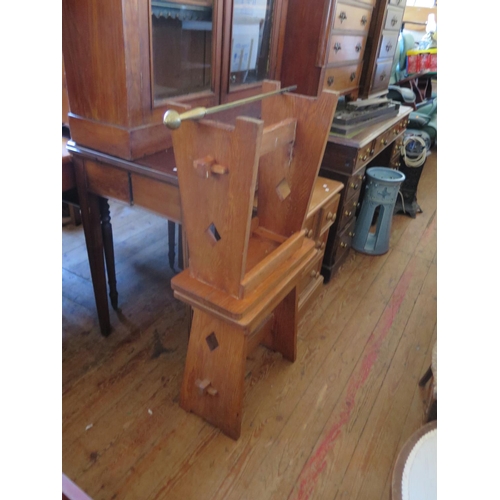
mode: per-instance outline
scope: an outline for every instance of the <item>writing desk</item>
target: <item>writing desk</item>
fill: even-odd
[[[109,335],[111,327],[107,297],[101,215],[99,200],[103,198],[110,198],[145,208],[169,219],[169,261],[173,268],[175,223],[181,224],[181,205],[174,156],[172,148],[132,161],[125,160],[78,145],[73,141],[68,141],[67,146],[73,157],[80,207],[99,322],[102,335]],[[116,309],[117,305],[116,300],[112,304]],[[178,256],[182,263],[182,255]]]

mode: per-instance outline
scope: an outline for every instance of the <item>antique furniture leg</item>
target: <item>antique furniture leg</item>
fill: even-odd
[[[82,222],[84,230],[91,275],[101,333],[105,336],[109,335],[111,329],[108,305],[106,291],[107,291],[104,259],[103,250],[103,241],[100,217],[99,196],[88,192],[86,188],[86,179],[84,161],[75,157],[74,160],[76,179],[81,210]]]
[[[175,222],[168,220],[168,258],[170,267],[174,272],[175,260]]]
[[[117,310],[118,304],[118,296],[116,282],[114,251],[112,230],[109,204],[107,199],[100,197],[99,200],[101,223],[102,230],[104,251],[109,288],[110,288],[109,295],[113,309]]]

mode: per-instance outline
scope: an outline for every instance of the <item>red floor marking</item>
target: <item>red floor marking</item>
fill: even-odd
[[[334,448],[336,440],[340,434],[344,425],[349,421],[354,404],[357,392],[366,380],[378,356],[380,348],[392,325],[398,311],[404,299],[407,290],[413,276],[413,265],[409,265],[401,278],[375,330],[369,337],[365,356],[359,369],[350,378],[345,399],[343,403],[343,409],[323,440],[305,465],[299,477],[299,488],[296,495],[293,491],[288,499],[307,500],[313,492],[320,475],[324,470],[327,464],[327,455]]]

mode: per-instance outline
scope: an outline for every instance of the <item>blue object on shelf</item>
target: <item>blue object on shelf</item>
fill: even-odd
[[[367,179],[364,197],[359,216],[356,221],[355,232],[352,242],[352,247],[357,251],[372,255],[382,255],[389,250],[390,233],[394,208],[401,183],[405,180],[405,175],[399,171],[384,167],[373,167],[366,170]],[[379,211],[374,232],[371,229],[373,219],[377,208]]]

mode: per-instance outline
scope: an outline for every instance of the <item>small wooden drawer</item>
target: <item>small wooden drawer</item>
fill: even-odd
[[[404,13],[404,10],[402,9],[392,7],[388,7],[386,13],[384,23],[384,30],[397,31],[399,32],[401,26]]]
[[[369,29],[372,13],[372,9],[370,8],[359,7],[352,5],[340,3],[337,3],[335,11],[335,16],[333,26],[333,30],[352,30],[361,31],[367,34]]]
[[[393,60],[389,60],[384,62],[376,64],[376,68],[374,74],[372,84],[372,91],[374,92],[378,90],[386,89],[388,87],[391,73],[392,66]]]
[[[132,203],[131,192],[128,173],[123,170],[114,167],[104,166],[98,162],[90,160],[85,160],[85,168],[87,179],[87,184],[88,190],[101,196],[114,198],[128,203]]]
[[[327,64],[332,64],[341,63],[349,61],[360,61],[362,58],[364,53],[366,42],[366,36],[352,36],[341,34],[332,34],[330,41],[330,46]]]
[[[336,261],[340,259],[344,253],[348,251],[351,246],[353,236],[354,238],[355,224],[356,220],[354,217],[350,222],[345,228],[336,238],[334,244],[335,259]]]
[[[358,150],[358,154],[357,158],[356,165],[359,168],[363,166],[369,162],[375,154],[376,151],[375,148],[376,139],[370,143],[362,148]]]
[[[405,7],[406,3],[406,0],[389,0],[389,5],[391,5],[399,7]]]
[[[324,88],[328,90],[342,91],[357,87],[358,86],[362,67],[362,63],[359,64],[327,69],[325,72],[324,84]]]
[[[319,217],[319,226],[318,224],[319,231],[319,235],[324,234],[328,229],[335,221],[337,217],[337,213],[340,199],[340,193],[339,193],[323,207],[321,209]]]
[[[390,33],[383,34],[379,49],[378,58],[390,58],[392,59],[396,51],[398,40],[398,34],[388,32]]]
[[[360,170],[362,171],[357,171],[355,175],[350,176],[346,183],[345,190],[345,199],[347,200],[351,198],[355,193],[359,193],[363,183],[365,171],[365,169]],[[336,216],[339,217],[339,214]]]
[[[306,231],[306,237],[308,238],[312,238],[316,236],[317,231],[319,215],[319,212],[317,212],[312,215],[308,216],[305,222],[303,227]]]
[[[317,256],[308,264],[302,273],[297,288],[299,294],[313,281],[319,277],[320,273],[321,265],[323,257],[323,252],[318,252]]]

